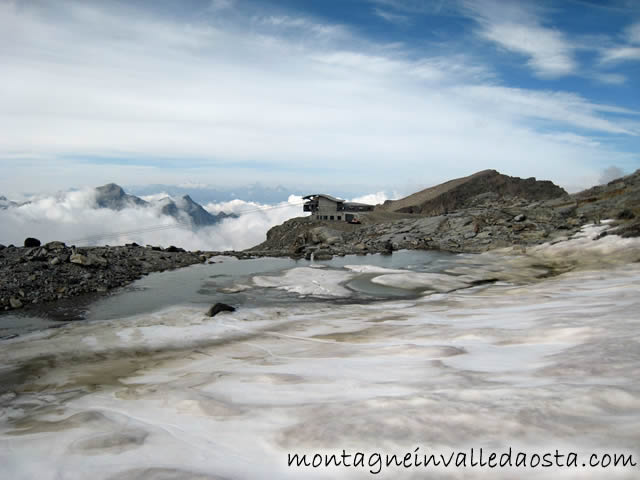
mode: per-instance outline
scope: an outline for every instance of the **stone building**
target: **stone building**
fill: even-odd
[[[361,203],[350,202],[324,194],[313,194],[302,197],[305,201],[302,211],[311,212],[311,219],[316,220],[340,221],[351,222],[357,221],[357,217],[373,210],[375,206]]]

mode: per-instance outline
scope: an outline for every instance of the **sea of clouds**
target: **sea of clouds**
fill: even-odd
[[[191,250],[239,250],[248,248],[263,242],[269,229],[291,218],[306,215],[302,210],[303,199],[299,196],[290,195],[287,201],[274,204],[265,204],[237,199],[227,202],[205,204],[204,208],[214,215],[221,212],[238,214],[238,218],[228,218],[215,225],[197,229],[193,229],[172,217],[162,214],[160,205],[145,207],[131,207],[118,211],[95,207],[95,189],[86,189],[49,196],[32,198],[30,203],[0,211],[0,244],[21,246],[26,237],[34,237],[44,242],[58,240],[77,245],[121,245],[133,242],[143,245],[177,246]],[[384,191],[351,199],[365,203],[381,203],[388,198]],[[148,201],[160,200],[168,195],[160,193],[142,197]]]

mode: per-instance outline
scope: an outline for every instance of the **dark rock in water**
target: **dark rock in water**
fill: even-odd
[[[221,312],[233,312],[237,309],[229,305],[222,303],[217,303],[211,307],[206,313],[206,315],[210,317],[214,317],[216,315]]]
[[[183,253],[186,251],[182,248],[181,248],[173,246],[170,246],[165,249],[165,252],[174,253]]]
[[[323,261],[324,260],[330,260],[334,257],[333,256],[330,251],[321,249],[320,249],[313,252],[313,260]]]
[[[24,240],[24,247],[32,248],[34,247],[38,247],[42,244],[41,243],[38,239],[30,237],[29,237]]]
[[[126,247],[139,247],[141,246],[134,242],[130,243],[125,244]]]

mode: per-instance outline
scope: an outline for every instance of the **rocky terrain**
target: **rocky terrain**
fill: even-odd
[[[110,247],[69,247],[61,242],[51,242],[41,246],[37,239],[27,239],[24,247],[7,246],[0,245],[0,310],[9,310],[95,292],[103,293],[128,284],[148,273],[178,268],[205,262],[219,252],[188,252],[178,247],[144,247],[133,244]],[[226,252],[243,258],[243,254],[236,252]]]
[[[215,255],[232,255],[242,259],[257,256],[284,256],[328,259],[335,255],[378,253],[388,253],[400,249],[433,249],[451,252],[479,253],[502,247],[517,246],[526,247],[570,236],[587,223],[598,223],[604,219],[614,219],[612,227],[601,235],[615,233],[624,236],[640,236],[640,169],[633,174],[570,196],[550,182],[539,182],[534,179],[520,180],[487,171],[425,190],[401,200],[380,206],[362,218],[362,225],[312,220],[309,216],[294,218],[269,230],[266,241],[243,252],[188,252],[176,247],[164,248],[132,244],[113,247],[76,247],[53,241],[42,246],[37,239],[27,239],[22,247],[0,245],[0,311],[15,309],[90,293],[103,292],[126,285],[146,274],[200,263]],[[131,204],[143,206],[119,187],[108,185],[97,198],[101,208],[122,208]],[[475,195],[469,195],[464,190],[466,184]],[[197,217],[199,210],[194,205],[192,212]]]
[[[384,211],[421,214],[431,216],[439,215],[473,206],[479,202],[486,203],[489,199],[495,202],[505,199],[517,199],[531,202],[551,199],[566,196],[568,192],[549,181],[537,180],[533,177],[526,179],[504,175],[494,170],[484,170],[469,176],[452,180],[444,183],[421,191],[395,201],[386,201],[379,209]]]
[[[433,249],[451,252],[479,253],[498,248],[512,246],[526,247],[569,236],[588,223],[598,223],[604,219],[615,219],[612,232],[625,236],[640,236],[640,169],[633,174],[570,196],[551,182],[540,182],[533,179],[522,180],[504,176],[494,171],[486,171],[431,188],[397,201],[380,206],[372,213],[362,217],[362,225],[320,221],[302,217],[292,219],[268,231],[266,241],[250,250],[253,254],[327,259],[335,255],[359,253],[391,252],[400,249]]]

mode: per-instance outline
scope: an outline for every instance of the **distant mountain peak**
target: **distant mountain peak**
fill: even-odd
[[[96,196],[96,205],[100,208],[108,208],[114,210],[121,210],[127,207],[136,206],[145,206],[149,204],[137,196],[126,194],[122,187],[114,183],[108,183],[108,184],[95,188]]]
[[[118,192],[119,194],[123,194],[125,193],[122,187],[121,187],[115,183],[109,183],[102,186],[96,187],[96,190],[106,192]]]
[[[19,204],[8,199],[4,196],[0,196],[0,209],[5,210],[9,208],[18,206]]]

